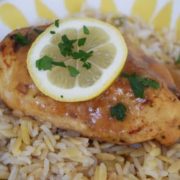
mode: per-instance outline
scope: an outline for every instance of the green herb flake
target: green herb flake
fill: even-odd
[[[73,59],[81,59],[79,58],[83,57],[83,53],[85,52],[86,54],[86,52],[81,50],[77,52],[73,52],[72,55]]]
[[[128,79],[132,89],[135,96],[135,97],[144,98],[144,92],[146,88],[150,88],[157,89],[160,87],[160,84],[156,81],[149,78],[138,76],[140,75],[134,74],[130,74],[124,73],[123,72],[122,77],[124,77]]]
[[[52,61],[52,64],[56,66],[63,67],[67,67],[64,62],[62,62]]]
[[[90,34],[89,30],[84,24],[83,29],[84,34],[88,34],[86,35]]]
[[[53,31],[50,31],[50,34],[55,34],[57,32]]]
[[[141,84],[142,83],[144,87],[150,87],[154,89],[156,89],[160,88],[160,84],[156,81],[148,78],[144,78],[141,80]]]
[[[92,65],[90,64],[92,63],[87,62],[86,61],[83,65],[84,68],[89,69],[90,69]]]
[[[180,65],[180,55],[179,55],[176,60],[175,63],[176,65]]]
[[[68,68],[68,70],[71,76],[74,77],[75,77],[80,73],[75,67],[71,66],[67,66]]]
[[[110,108],[110,112],[112,117],[115,118],[120,121],[123,121],[126,116],[127,109],[125,105],[121,103],[119,103],[114,106]]]
[[[66,67],[65,63],[64,62],[60,62],[54,61],[54,59],[46,55],[47,56],[44,56],[36,61],[36,66],[38,69],[39,70],[51,70],[54,64],[55,67],[56,66],[62,67]]]
[[[74,45],[74,43],[78,40],[71,40],[65,35],[63,35],[61,39],[62,40],[58,45],[59,49],[61,53],[64,57],[69,56],[71,56],[73,51]]]
[[[78,40],[78,46],[83,46],[85,44],[86,40],[86,38],[82,38]]]
[[[87,52],[83,50],[79,50],[78,52],[73,52],[72,55],[73,59],[79,59],[82,63],[83,61],[83,65],[82,66],[87,69],[90,69],[91,67],[91,63],[87,62],[88,59],[93,55],[93,51]]]
[[[59,43],[58,42],[58,47],[61,54],[65,57],[67,57],[67,56],[76,60],[80,60],[82,63],[82,67],[87,68],[85,69],[90,69],[92,65],[88,62],[86,61],[93,55],[93,51],[85,52],[87,51],[82,50],[74,51],[74,46],[77,41],[77,43],[78,46],[82,46],[85,44],[86,40],[86,38],[74,39],[69,39],[65,33],[64,36],[63,34]],[[71,66],[65,66],[67,65],[63,62],[59,62],[55,61],[51,58],[49,56],[45,56],[40,59],[36,61],[36,65],[39,70],[48,70],[52,69],[52,66],[60,66],[68,69],[69,72],[72,77],[76,77],[80,72],[75,67]],[[89,34],[89,29],[88,31],[87,27],[83,26],[84,33]],[[53,34],[56,32],[54,31],[50,31],[51,34]],[[55,21],[55,25],[57,25],[57,21]]]
[[[55,19],[54,25],[58,28],[60,24],[59,19],[57,19],[56,21]]]
[[[36,66],[38,69],[39,70],[51,70],[52,69],[52,65],[53,59],[51,57],[47,56],[43,56],[43,57],[37,60],[36,62]]]
[[[63,98],[65,96],[62,95],[59,97]]]
[[[80,59],[80,61],[85,62],[93,55],[93,51],[91,51],[87,52],[83,50],[80,50],[77,52],[72,53],[72,57],[75,59]]]
[[[143,85],[136,76],[132,75],[134,76],[129,77],[128,79],[130,83],[132,89],[134,93],[135,97],[144,98],[144,93],[145,87]]]
[[[24,46],[30,44],[30,42],[27,37],[26,37],[20,33],[15,34],[13,36],[13,40],[14,38],[15,42]]]

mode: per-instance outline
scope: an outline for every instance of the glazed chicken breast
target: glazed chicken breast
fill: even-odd
[[[178,90],[170,73],[164,65],[157,62],[152,58],[147,56],[126,37],[125,38],[128,49],[128,57],[123,72],[129,74],[135,74],[153,79],[159,83],[160,87],[156,89],[150,88],[146,88],[144,98],[139,98],[135,97],[131,86],[127,78],[121,75],[115,80],[108,89],[99,96],[89,101],[69,103],[55,101],[41,93],[37,88],[30,77],[26,65],[27,54],[31,44],[22,46],[14,40],[14,34],[20,33],[27,37],[31,43],[38,35],[37,30],[40,31],[47,27],[31,27],[28,28],[17,30],[7,36],[0,44],[0,98],[10,108],[15,111],[22,112],[23,115],[33,117],[35,120],[45,122],[51,122],[55,127],[70,130],[74,130],[87,137],[109,142],[124,144],[129,144],[141,142],[154,139],[163,144],[168,145],[176,142],[180,136],[180,101],[177,96],[178,94]],[[110,109],[118,103],[123,103],[127,108],[125,118],[120,121],[113,117],[111,115]]]

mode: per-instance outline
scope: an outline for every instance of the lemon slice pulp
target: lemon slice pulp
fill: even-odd
[[[127,48],[124,40],[120,32],[116,28],[109,24],[101,21],[89,18],[78,18],[74,19],[63,20],[58,28],[53,24],[44,31],[35,41],[32,45],[28,53],[27,64],[29,73],[35,84],[42,93],[56,100],[67,102],[85,101],[93,98],[97,96],[107,89],[119,74],[124,66],[127,55]],[[70,39],[76,39],[87,38],[83,46],[79,46],[75,42],[73,51],[77,51],[82,50],[87,52],[94,51],[87,61],[92,66],[88,69],[83,67],[83,62],[70,56],[63,56],[60,51],[58,45],[62,40],[62,35],[66,35]],[[39,70],[36,66],[36,61],[44,56],[48,56],[52,58],[56,61],[64,62],[68,66],[74,67],[80,72],[76,77],[72,77],[69,73],[68,68],[55,66],[50,70]],[[89,34],[84,34],[84,27],[88,28]],[[51,34],[50,32],[55,32],[55,34]]]

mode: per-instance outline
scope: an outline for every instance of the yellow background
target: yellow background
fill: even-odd
[[[165,4],[157,10],[158,4],[160,0],[128,0],[127,3],[132,2],[131,11],[126,14],[135,16],[139,16],[146,22],[154,26],[158,30],[165,28],[169,28],[174,29],[179,39],[180,37],[180,13],[178,12],[178,14],[173,21],[175,22],[173,28],[171,24],[173,16],[174,4],[175,1],[171,0],[166,0]],[[11,0],[7,1],[1,1],[6,3],[0,3],[0,18],[1,26],[5,26],[9,28],[9,29],[13,29],[30,25],[26,17],[23,13],[22,9],[18,5],[15,0]],[[105,13],[121,13],[121,10],[125,4],[125,0],[101,0],[95,1],[97,0],[91,0],[91,3],[99,3],[98,7],[98,11]],[[45,19],[52,20],[56,19],[59,17],[53,10],[53,8],[48,7],[48,0],[30,0],[34,2],[34,7],[38,17]],[[53,1],[61,1],[61,5],[63,2],[63,7],[68,13],[68,14],[80,12],[86,4],[88,4],[89,0],[49,0],[49,3],[53,3]],[[27,0],[26,1],[22,0],[24,4],[24,8],[27,8],[26,5]],[[62,6],[57,7],[61,11]],[[179,12],[180,10],[180,2],[179,5]]]

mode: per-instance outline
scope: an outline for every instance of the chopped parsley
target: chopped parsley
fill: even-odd
[[[146,89],[146,87],[148,88],[151,87],[149,88],[158,89],[160,86],[160,84],[156,81],[149,78],[140,78],[140,81]]]
[[[19,44],[23,46],[30,44],[30,42],[27,37],[21,34],[22,33],[16,33],[18,34],[14,34],[13,37],[14,41]]]
[[[52,60],[54,59],[48,56],[43,56],[43,57],[37,60],[36,62],[36,66],[38,69],[39,70],[51,70],[53,66],[53,65],[62,67],[66,67],[66,66],[64,62],[59,62]]]
[[[52,61],[52,64],[56,66],[63,67],[67,67],[64,62],[62,62]]]
[[[87,68],[85,69],[90,69],[91,67],[91,63],[87,62],[88,59],[92,56],[93,52],[94,51],[91,51],[87,52],[83,50],[78,50],[80,51],[74,52],[72,54],[73,59],[79,59],[82,63],[83,61],[83,67]]]
[[[58,28],[60,24],[59,19],[57,19],[56,21],[55,19],[54,25]]]
[[[76,77],[80,72],[74,67],[72,66],[68,66],[68,68],[69,72],[72,77]]]
[[[63,98],[65,96],[62,95],[59,97]]]
[[[37,60],[36,62],[36,66],[38,69],[39,70],[51,70],[52,68],[52,63],[53,59],[48,56],[43,56],[43,57]]]
[[[84,68],[89,69],[90,69],[92,65],[90,65],[92,64],[88,62],[84,62],[83,65]]]
[[[87,69],[90,69],[91,68],[91,64],[88,62],[87,64],[87,60],[93,55],[93,51],[85,52],[87,51],[81,50],[77,51],[73,51],[75,42],[78,42],[78,46],[83,46],[85,44],[86,40],[86,38],[82,38],[78,40],[77,39],[73,39],[71,40],[66,36],[68,35],[63,35],[61,39],[61,41],[58,45],[60,51],[62,55],[66,57],[67,56],[74,58],[72,59],[78,60],[79,59],[82,63],[83,61],[83,67]]]
[[[54,59],[46,55],[47,56],[44,56],[36,61],[36,66],[38,69],[39,70],[50,70],[55,66],[63,67],[68,69],[69,72],[72,77],[76,77],[79,73],[79,72],[75,67],[71,66],[66,66],[64,62],[62,62],[54,61]]]
[[[67,35],[65,33],[64,36],[63,34],[59,43],[58,42],[58,47],[60,52],[64,57],[68,57],[72,59],[81,61],[82,63],[82,67],[83,67],[88,70],[92,66],[90,62],[87,62],[89,58],[93,55],[93,51],[89,51],[89,52],[82,50],[81,49],[76,51],[74,47],[75,47],[75,43],[77,43],[76,45],[80,46],[78,47],[85,45],[86,41],[86,37],[85,37],[78,39],[69,39]],[[66,65],[65,62],[60,62],[56,61],[52,58],[46,55],[36,61],[36,66],[38,69],[39,70],[51,70],[54,66],[58,66],[63,67],[68,69],[69,73],[72,77],[75,77],[80,73],[77,68],[69,65]],[[84,35],[85,34],[89,34],[89,31],[86,26],[83,26]],[[54,24],[57,28],[59,25],[59,20],[56,20]],[[51,34],[55,34],[57,32],[53,31],[50,31]]]
[[[84,34],[88,35],[89,34],[90,34],[89,30],[84,24],[83,29]]]
[[[93,52],[94,51],[91,51],[87,52],[83,50],[79,50],[79,51],[72,53],[72,57],[75,59],[80,59],[80,61],[85,62],[92,56]]]
[[[123,103],[119,103],[114,106],[110,108],[110,112],[112,117],[115,118],[120,121],[123,121],[126,116],[127,109],[125,105]]]
[[[50,31],[50,34],[55,34],[57,32],[53,31]]]
[[[82,38],[78,40],[78,46],[83,46],[85,44],[86,40],[86,38]]]
[[[128,79],[132,89],[135,96],[135,97],[144,98],[144,92],[146,88],[150,88],[157,89],[160,87],[160,84],[156,81],[149,78],[143,77],[138,75],[134,73],[135,74],[131,74],[123,73],[122,76]]]
[[[61,39],[62,40],[58,45],[59,48],[62,55],[66,57],[67,56],[71,56],[73,51],[74,45],[74,43],[78,40],[71,40],[66,36],[68,35],[63,35]]]
[[[176,65],[180,65],[180,55],[179,55],[176,60],[175,63]]]
[[[141,82],[140,83],[139,78],[136,78],[138,77],[134,75],[129,77],[128,78],[128,79],[132,89],[135,96],[136,97],[144,98],[144,92],[145,88]]]

